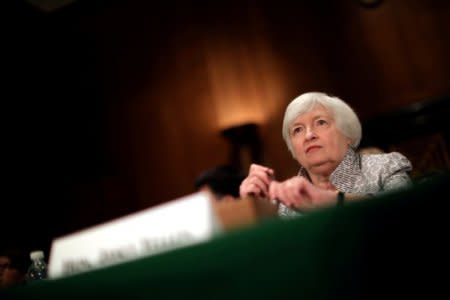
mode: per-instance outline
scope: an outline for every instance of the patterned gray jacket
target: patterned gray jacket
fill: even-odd
[[[344,157],[342,161],[330,176],[330,182],[339,190],[346,193],[364,194],[368,195],[383,191],[387,191],[406,186],[412,183],[407,172],[412,171],[412,166],[409,160],[403,155],[397,152],[382,154],[361,155],[352,149],[349,149]],[[283,217],[298,216],[302,214],[282,204],[280,204],[278,210],[278,214]],[[301,168],[298,175],[308,178],[308,176],[305,169]]]

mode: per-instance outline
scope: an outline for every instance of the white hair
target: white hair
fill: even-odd
[[[340,130],[342,134],[351,140],[351,146],[355,149],[357,148],[361,140],[362,134],[362,127],[358,117],[352,108],[345,102],[337,97],[330,96],[324,93],[316,92],[308,92],[299,96],[290,102],[286,109],[283,122],[282,134],[290,152],[295,157],[290,138],[290,127],[295,119],[299,116],[313,109],[318,105],[321,105],[331,113],[336,123],[336,127]]]

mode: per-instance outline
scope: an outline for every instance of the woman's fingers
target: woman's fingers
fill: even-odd
[[[269,194],[271,199],[276,199],[289,207],[301,211],[309,211],[321,207],[329,206],[334,204],[336,200],[336,190],[327,190],[318,188],[306,179],[302,177],[295,177],[282,182],[273,181],[270,185]]]
[[[273,176],[273,170],[269,168],[255,164],[250,165],[249,175],[242,181],[240,188],[240,197],[252,196],[256,196],[267,197],[269,190],[269,186]]]
[[[263,181],[256,177],[249,177],[243,181],[241,185],[240,189],[242,196],[255,195],[260,195],[261,193],[265,193],[266,186],[265,185]]]
[[[283,182],[273,182],[270,187],[270,195],[271,199],[276,199],[284,204],[289,207],[300,208],[302,207],[305,200],[302,194],[303,182],[302,178],[297,177],[290,179]]]
[[[272,169],[262,166],[255,164],[250,165],[250,169],[248,177],[256,177],[258,178],[268,187],[273,178],[274,171]]]

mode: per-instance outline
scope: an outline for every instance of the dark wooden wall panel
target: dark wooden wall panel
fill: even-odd
[[[133,211],[159,204],[192,192],[194,177],[207,168],[227,162],[229,146],[220,135],[220,131],[239,122],[259,122],[264,146],[264,161],[276,170],[279,179],[295,175],[296,167],[281,138],[281,123],[286,104],[302,92],[317,90],[332,93],[348,101],[365,121],[421,100],[450,94],[450,5],[448,1],[402,0],[383,1],[379,7],[369,9],[359,6],[356,1],[304,1],[300,3],[263,1],[215,1],[214,5],[196,1],[84,1],[52,14],[26,13],[33,16],[32,26],[18,25],[10,31],[21,35],[22,43],[16,44],[17,36],[10,39],[11,57],[20,61],[27,51],[15,51],[35,43],[40,35],[47,37],[39,43],[45,61],[34,64],[22,64],[37,74],[42,66],[56,70],[51,78],[15,79],[13,86],[34,86],[46,91],[49,80],[54,80],[57,92],[24,93],[21,101],[39,100],[50,107],[65,110],[66,118],[60,130],[65,130],[68,140],[73,141],[70,131],[79,136],[92,136],[78,148],[88,151],[83,154],[69,147],[63,149],[67,164],[61,169],[67,185],[65,196],[73,209],[66,209],[67,224],[62,224],[58,233],[89,225]],[[55,115],[41,109],[42,117],[50,122]],[[60,144],[57,138],[42,146],[49,149]],[[27,11],[27,4],[14,8],[14,12]],[[8,69],[12,75],[17,73],[12,63]],[[39,124],[37,116],[30,123]],[[57,166],[59,160],[47,162]],[[35,24],[46,24],[40,30]]]
[[[449,6],[438,1],[433,4],[427,1],[386,1],[376,9],[364,9],[350,0],[341,5],[319,3],[279,7],[252,4],[245,6],[231,2],[218,9],[204,7],[177,12],[171,21],[177,23],[158,40],[149,42],[149,48],[160,47],[160,57],[153,57],[148,67],[156,69],[148,82],[139,87],[143,92],[135,109],[139,112],[130,119],[138,118],[140,126],[132,125],[128,130],[140,132],[133,142],[139,153],[135,158],[137,182],[142,207],[165,201],[192,191],[191,184],[201,169],[226,162],[227,145],[219,138],[220,122],[226,114],[235,115],[245,110],[251,110],[247,118],[261,122],[266,161],[274,167],[281,178],[292,175],[295,165],[286,150],[280,134],[282,115],[286,104],[295,96],[308,90],[322,90],[333,93],[349,101],[359,113],[363,121],[382,113],[391,111],[413,102],[448,93],[450,86],[450,71],[447,52],[450,48],[448,33]],[[124,66],[137,58],[121,57]],[[129,6],[130,11],[139,10],[139,6]],[[145,35],[136,35],[136,39],[145,39]],[[134,102],[131,97],[121,101]],[[154,27],[150,33],[159,32]]]

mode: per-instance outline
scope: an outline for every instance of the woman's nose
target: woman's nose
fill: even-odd
[[[313,129],[309,127],[306,130],[306,136],[305,136],[307,140],[311,139],[316,138],[316,135]]]

